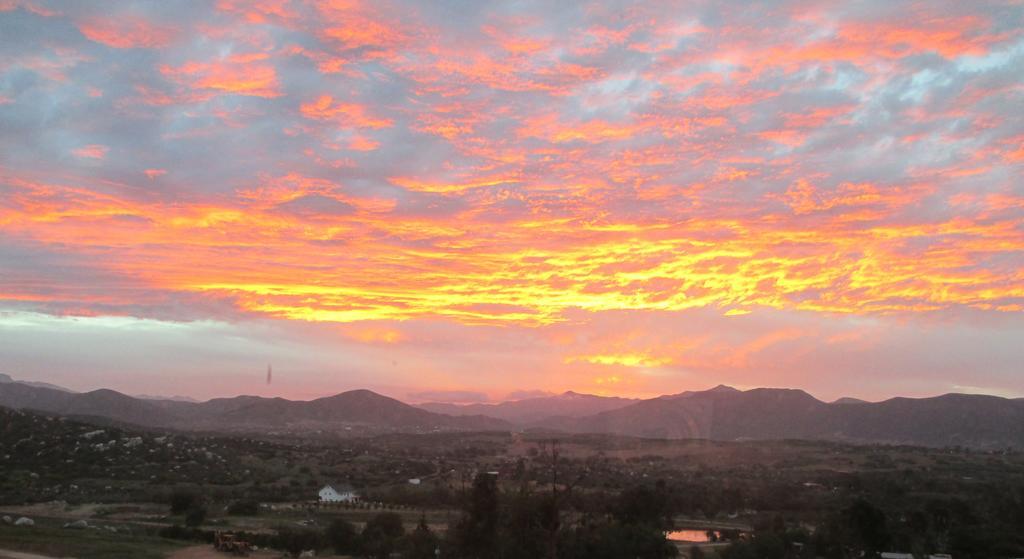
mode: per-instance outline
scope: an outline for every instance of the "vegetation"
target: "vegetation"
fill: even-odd
[[[914,506],[893,506],[891,510],[901,512],[892,514],[867,501],[858,499],[844,509],[830,513],[816,530],[794,529],[779,516],[773,524],[762,526],[747,539],[733,543],[722,552],[723,559],[769,559],[808,558],[845,559],[858,557],[877,557],[884,551],[899,549],[923,557],[940,549],[957,558],[972,559],[1019,556],[1024,547],[1024,536],[1011,527],[1024,516],[1024,494],[1009,497],[1016,502],[1016,514],[995,525],[979,523],[964,500],[958,498],[938,499]]]
[[[211,541],[214,531],[230,531],[257,545],[292,552],[313,549],[363,557],[432,557],[439,548],[443,557],[547,558],[704,556],[726,558],[871,557],[882,551],[949,553],[958,559],[1024,557],[1024,537],[1015,523],[1024,516],[1024,454],[1014,450],[986,451],[888,446],[861,446],[799,441],[722,442],[649,440],[601,435],[578,435],[555,442],[541,434],[465,434],[393,435],[346,439],[328,436],[305,439],[170,433],[91,424],[0,408],[0,511],[27,510],[43,502],[56,521],[29,528],[1,525],[4,546],[67,555],[60,542],[82,541],[83,549],[142,545],[155,557],[182,544]],[[326,483],[353,485],[363,498],[359,503],[313,506],[317,490]],[[709,532],[714,543],[668,542],[664,532],[679,528]],[[70,511],[91,523],[106,522],[120,531],[60,529]]]
[[[8,548],[57,557],[66,557],[73,556],[79,559],[122,559],[128,557],[135,559],[159,559],[184,545],[180,542],[172,541],[147,532],[128,534],[119,534],[104,530],[72,530],[64,529],[58,524],[39,523],[30,529],[0,524],[0,548]]]

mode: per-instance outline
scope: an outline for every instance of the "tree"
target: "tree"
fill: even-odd
[[[756,553],[754,546],[752,543],[745,541],[735,541],[726,548],[722,550],[720,555],[724,559],[760,559]]]
[[[196,527],[202,524],[205,519],[206,519],[207,513],[206,507],[200,503],[195,503],[185,514],[185,525],[191,527]]]
[[[337,554],[348,554],[357,551],[358,547],[359,539],[357,531],[354,525],[346,520],[341,518],[334,519],[326,529],[325,536],[328,542],[334,549]]]
[[[323,547],[323,539],[321,534],[317,531],[305,529],[296,529],[288,527],[278,528],[278,533],[276,537],[273,541],[273,547],[287,551],[293,555],[297,555],[306,550],[316,550]]]
[[[670,493],[665,486],[664,482],[659,481],[655,487],[643,486],[632,487],[623,491],[613,506],[612,514],[621,522],[627,524],[645,524],[669,531],[672,527],[673,509]]]
[[[415,529],[408,535],[408,551],[403,557],[410,559],[434,559],[439,545],[439,540],[426,523],[424,515]]]
[[[549,553],[549,543],[554,527],[554,511],[552,496],[545,494],[539,495],[531,494],[521,489],[518,493],[503,495],[497,551],[499,556],[508,559],[541,559]]]
[[[495,476],[485,473],[480,473],[475,477],[464,516],[454,528],[454,544],[460,554],[467,557],[491,557],[495,553],[499,518],[499,498]]]
[[[852,539],[851,543],[857,548],[863,550],[868,557],[873,556],[884,550],[890,540],[890,536],[887,525],[887,520],[885,512],[864,500],[858,500],[843,512],[851,532]]]
[[[365,526],[360,538],[360,547],[363,555],[377,559],[387,559],[397,547],[399,541],[405,533],[401,518],[398,514],[385,512],[377,514],[369,520]]]
[[[247,516],[254,516],[258,514],[259,510],[259,504],[253,500],[239,500],[231,503],[227,508],[228,515]]]
[[[197,505],[201,500],[198,494],[189,491],[179,490],[175,490],[170,497],[170,511],[172,515],[182,514]]]
[[[571,559],[669,559],[677,556],[678,550],[675,545],[668,541],[662,531],[648,524],[627,524],[614,520],[579,526],[575,529],[569,542],[563,545],[560,557]]]
[[[665,533],[673,527],[673,511],[671,495],[664,483],[660,481],[654,486],[639,486],[626,489],[610,504],[610,520],[577,528],[574,549],[575,556],[600,558],[627,557],[642,559],[662,559],[676,556],[678,552],[676,546],[666,540]]]

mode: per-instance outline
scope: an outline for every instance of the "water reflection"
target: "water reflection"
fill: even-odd
[[[666,538],[671,541],[694,543],[707,543],[712,541],[707,530],[677,530],[666,533]],[[717,535],[721,535],[716,532],[711,532]]]

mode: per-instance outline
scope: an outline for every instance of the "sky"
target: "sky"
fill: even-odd
[[[971,1],[561,2],[220,0],[208,2],[65,2],[0,0],[0,371],[22,379],[53,382],[80,390],[108,387],[127,392],[209,398],[243,393],[308,398],[364,387],[410,401],[492,401],[565,390],[642,397],[724,385],[800,387],[821,398],[923,396],[957,391],[1024,397],[1024,3]]]

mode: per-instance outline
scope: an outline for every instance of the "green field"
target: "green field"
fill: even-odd
[[[30,527],[18,527],[7,525],[0,525],[0,549],[8,549],[41,554],[56,557],[74,557],[78,559],[162,559],[168,554],[185,546],[186,544],[146,534],[133,534],[113,533],[106,530],[88,529],[65,529],[54,523],[37,521],[37,525]]]

